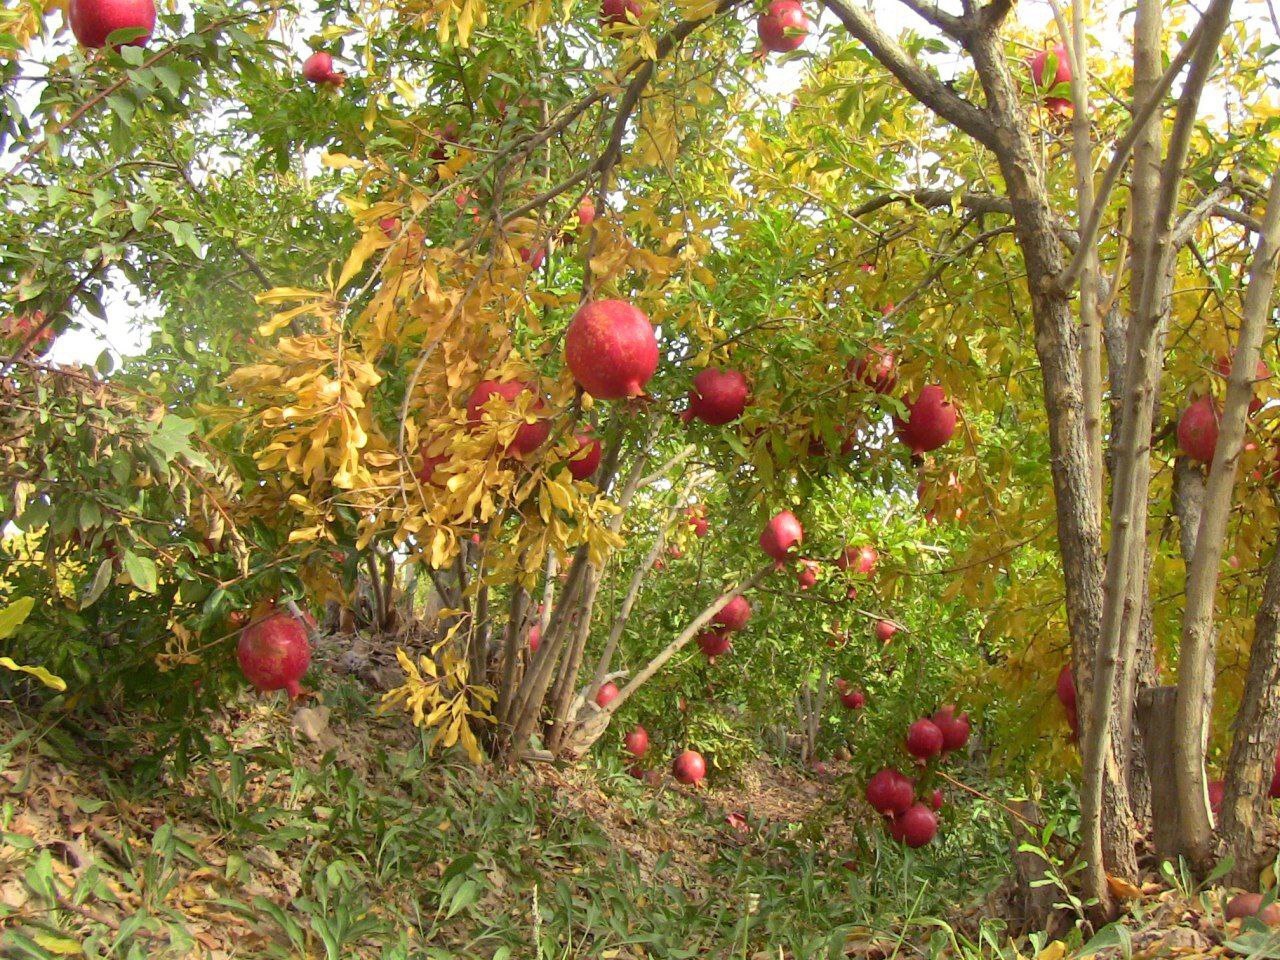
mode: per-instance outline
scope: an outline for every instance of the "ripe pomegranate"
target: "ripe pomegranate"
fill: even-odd
[[[436,146],[429,152],[428,157],[437,164],[446,162],[450,156],[451,148],[459,142],[459,129],[456,123],[449,121],[441,128],[434,131],[433,136],[436,141]]]
[[[876,393],[883,394],[891,392],[897,385],[898,379],[895,355],[879,344],[873,344],[862,358],[850,362],[846,369],[855,381]]]
[[[943,794],[941,788],[935,788],[928,797],[928,804],[935,812],[940,810],[943,804]]]
[[[706,776],[706,764],[701,754],[688,748],[678,755],[673,764],[673,774],[676,780],[684,784],[695,785]]]
[[[315,51],[303,63],[302,72],[303,78],[313,84],[327,84],[337,86],[341,86],[345,79],[343,74],[333,69],[333,58],[329,53],[321,51]]]
[[[596,208],[593,200],[589,197],[583,199],[579,204],[577,211],[580,226],[585,227],[590,226],[594,221],[596,217]]]
[[[601,708],[605,708],[619,697],[620,691],[614,682],[610,681],[602,685],[597,692],[595,699],[595,703]]]
[[[444,454],[433,456],[427,454],[428,443],[423,442],[420,448],[421,463],[416,474],[418,481],[425,486],[433,483],[432,479],[435,472],[440,466],[448,461],[449,457]]]
[[[877,640],[882,643],[888,643],[900,628],[892,621],[880,619],[876,621],[874,625],[874,634]]]
[[[798,588],[804,592],[815,585],[817,581],[820,568],[820,564],[813,560],[803,558],[800,562],[800,567],[797,577]]]
[[[466,406],[468,422],[474,425],[482,421],[487,401],[496,394],[511,404],[523,392],[534,392],[530,384],[520,381],[483,380],[475,386]],[[518,428],[506,452],[516,456],[524,456],[531,453],[544,443],[551,431],[551,423],[543,418],[531,423],[525,423]],[[545,408],[540,397],[533,406],[534,411]]]
[[[1264,909],[1262,895],[1257,893],[1241,893],[1232,898],[1225,906],[1225,917],[1227,921],[1249,917],[1254,917],[1263,923],[1269,926],[1280,924],[1280,903],[1272,901]]]
[[[1256,389],[1256,384],[1270,379],[1271,373],[1267,365],[1259,359],[1255,368],[1254,383]],[[1220,356],[1215,365],[1215,369],[1224,379],[1229,377],[1232,359],[1226,356]],[[1255,395],[1251,399],[1248,409],[1249,416],[1253,416],[1262,409],[1263,403],[1261,398]]]
[[[865,695],[861,690],[855,689],[844,690],[840,695],[840,699],[843,706],[848,709],[855,710],[862,709],[865,705],[866,699]]]
[[[545,245],[534,248],[522,247],[518,250],[522,261],[530,266],[531,270],[535,271],[539,270],[545,261],[546,253]]]
[[[541,627],[539,623],[535,623],[531,627],[528,633],[528,647],[531,653],[535,653],[539,650],[541,642]]]
[[[638,0],[602,0],[600,20],[602,28],[606,28],[631,23],[638,22],[643,12],[642,6]]]
[[[890,835],[895,841],[901,843],[905,842],[905,833],[899,819],[896,815],[890,817],[887,824]]]
[[[702,631],[696,636],[695,640],[704,655],[712,662],[716,657],[726,654],[731,646],[731,638],[727,628],[722,628],[718,630],[711,629]]]
[[[886,816],[892,816],[904,812],[912,805],[914,798],[914,786],[911,780],[893,768],[883,768],[871,777],[865,788],[865,795],[869,804],[880,813]]]
[[[1208,782],[1207,787],[1208,800],[1212,812],[1216,815],[1219,813],[1221,805],[1225,795],[1225,783],[1221,780],[1213,780]]]
[[[835,561],[838,568],[845,571],[851,570],[855,573],[870,576],[874,571],[878,562],[878,553],[875,548],[869,545],[864,545],[857,547],[851,545],[846,547],[842,553]],[[854,600],[854,595],[849,597]]]
[[[909,447],[913,454],[919,455],[937,449],[947,443],[954,434],[957,420],[957,411],[955,405],[947,399],[940,385],[926,385],[915,402],[907,404],[907,416],[905,420],[894,417],[898,438]]]
[[[1072,76],[1067,50],[1063,44],[1057,44],[1052,51],[1042,50],[1029,57],[1027,61],[1037,90],[1045,91],[1064,83],[1070,83]],[[1061,97],[1045,97],[1045,107],[1053,114],[1061,115],[1070,109],[1072,105],[1069,99]],[[1056,63],[1056,71],[1051,81],[1046,78],[1048,61],[1051,51]]]
[[[906,747],[909,753],[919,759],[927,760],[937,756],[942,752],[944,740],[942,731],[929,719],[922,718],[910,724],[906,737]]]
[[[720,370],[713,368],[705,368],[694,377],[693,386],[688,395],[688,406],[680,418],[686,423],[695,417],[710,425],[717,426],[729,423],[742,415],[749,398],[749,386],[743,374],[735,370]]]
[[[762,46],[768,51],[776,53],[785,53],[795,50],[804,43],[810,30],[810,23],[801,4],[795,0],[772,0],[765,13],[760,15],[757,21],[757,29]]]
[[[799,521],[791,511],[781,511],[768,521],[760,535],[759,542],[761,549],[769,556],[775,560],[780,568],[790,557],[791,552],[801,544],[803,539],[803,530]]]
[[[1215,452],[1219,433],[1219,413],[1215,404],[1211,397],[1203,396],[1192,402],[1184,411],[1179,419],[1176,430],[1178,446],[1181,452],[1192,459],[1202,463],[1211,463]]]
[[[948,752],[962,749],[967,743],[970,733],[970,721],[967,713],[963,713],[958,716],[954,714],[954,705],[945,705],[935,712],[931,719],[935,726],[939,728],[943,736],[943,750]]]
[[[919,802],[913,804],[904,812],[894,819],[903,841],[908,847],[918,848],[927,844],[936,836],[938,825],[937,816],[930,808]]]
[[[1077,694],[1071,664],[1066,664],[1061,669],[1057,679],[1056,688],[1057,696],[1061,704],[1066,708],[1075,709],[1077,705]]]
[[[633,730],[626,734],[624,738],[624,747],[631,755],[637,758],[643,757],[649,748],[649,737],[646,729],[638,723]]]
[[[602,456],[602,447],[599,440],[592,436],[589,430],[575,434],[576,449],[570,456],[568,463],[570,473],[576,481],[588,480],[598,469]]]
[[[87,48],[100,48],[104,46],[109,35],[117,30],[132,29],[145,30],[144,34],[128,42],[129,46],[143,46],[150,37],[156,23],[156,11],[154,0],[71,0],[68,10],[68,18],[71,29],[78,43]]]
[[[252,685],[260,691],[287,690],[291,697],[301,696],[300,681],[310,665],[311,650],[306,624],[281,610],[242,629],[237,646],[237,657],[241,670]]]
[[[752,612],[750,604],[745,597],[738,595],[729,601],[714,617],[714,622],[730,631],[738,631],[744,628],[750,617]]]
[[[645,385],[656,371],[659,355],[655,332],[645,313],[623,300],[603,300],[586,303],[575,314],[567,330],[565,345],[566,361],[575,379],[582,388],[598,399],[619,399],[643,395]]]

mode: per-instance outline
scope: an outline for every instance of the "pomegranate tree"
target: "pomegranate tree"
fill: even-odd
[[[477,384],[469,398],[466,407],[468,422],[474,425],[482,422],[489,399],[497,395],[511,405],[522,392],[534,393],[533,385],[520,381],[507,381],[485,380]],[[531,423],[525,422],[517,430],[506,452],[515,456],[526,456],[542,445],[550,435],[551,425],[549,421],[540,418]],[[539,397],[531,409],[541,411],[545,405]]]
[[[585,304],[575,314],[568,328],[565,344],[566,361],[577,383],[586,391],[598,399],[619,399],[644,395],[644,387],[656,371],[659,357],[656,334],[646,315],[637,308],[622,300],[601,300]]]
[[[765,12],[757,19],[757,30],[761,43],[765,50],[776,53],[785,53],[795,50],[804,43],[810,31],[810,23],[802,5],[796,0],[772,0]]]
[[[311,648],[306,625],[288,613],[279,611],[247,626],[241,631],[237,646],[237,657],[241,670],[252,685],[260,691],[286,690],[291,697],[301,696],[300,681],[310,665]]]
[[[97,49],[105,46],[108,37],[115,31],[128,29],[145,31],[142,35],[129,41],[127,45],[144,46],[153,32],[156,20],[156,11],[154,0],[72,0],[67,9],[69,25],[78,43],[85,47]]]
[[[693,388],[689,391],[687,408],[680,418],[686,422],[694,418],[714,426],[726,424],[738,418],[744,411],[749,398],[749,386],[743,374],[735,370],[723,370],[708,368],[701,371],[694,377]]]
[[[673,764],[673,774],[676,780],[683,784],[694,785],[698,784],[706,776],[706,764],[701,754],[691,749],[686,749],[677,756]]]
[[[1205,464],[1211,463],[1215,452],[1219,433],[1219,414],[1216,404],[1210,396],[1203,396],[1192,402],[1184,411],[1179,419],[1176,432],[1178,447],[1182,453],[1192,459]]]
[[[803,542],[803,529],[799,521],[791,511],[784,510],[772,517],[765,526],[759,537],[760,548],[769,556],[775,560],[780,568],[790,558],[793,551]]]
[[[924,387],[915,402],[907,404],[906,419],[894,417],[898,437],[916,456],[940,448],[953,437],[957,421],[957,409],[947,398],[941,386],[931,384]]]

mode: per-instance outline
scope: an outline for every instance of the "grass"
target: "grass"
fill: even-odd
[[[69,736],[61,726],[34,726],[12,714],[0,718],[0,865],[0,940],[5,957],[413,958],[840,957],[853,948],[869,956],[998,956],[1007,942],[999,919],[981,919],[983,898],[1004,873],[1002,829],[994,811],[970,804],[957,807],[938,847],[914,854],[889,843],[833,785],[803,819],[752,820],[745,835],[724,822],[724,809],[738,801],[731,785],[702,796],[639,785],[606,756],[594,768],[495,771],[429,759],[421,741],[401,720],[371,717],[353,697],[337,697],[328,732],[338,744],[325,751],[295,729],[283,700],[241,701],[211,723],[207,749],[181,773],[141,782],[123,744],[138,738],[126,728]]]

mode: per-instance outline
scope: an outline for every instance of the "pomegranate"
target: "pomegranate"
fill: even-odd
[[[599,688],[595,697],[595,703],[602,709],[607,707],[618,698],[620,691],[616,684],[611,681],[604,684]]]
[[[303,63],[302,72],[303,78],[313,84],[326,84],[340,86],[346,77],[333,69],[333,58],[329,53],[321,51],[315,51]],[[398,219],[396,223],[398,228]]]
[[[443,163],[447,161],[451,152],[451,148],[459,142],[459,129],[456,123],[449,121],[441,128],[433,132],[433,136],[436,141],[436,146],[429,152],[428,157],[436,163]]]
[[[855,689],[850,689],[841,692],[840,699],[843,706],[848,709],[855,710],[862,709],[865,705],[866,699],[865,695],[861,690]]]
[[[1225,906],[1225,916],[1228,921],[1250,917],[1254,917],[1268,926],[1273,926],[1280,923],[1280,903],[1272,902],[1263,907],[1263,898],[1261,894],[1255,893],[1241,893],[1232,898]]]
[[[873,344],[862,358],[850,362],[846,369],[855,381],[876,393],[883,394],[891,392],[896,386],[898,379],[895,355],[879,344]]]
[[[928,797],[928,801],[929,805],[935,812],[940,810],[943,804],[943,794],[941,788],[935,788]]]
[[[591,198],[584,198],[579,204],[577,211],[580,226],[585,227],[590,226],[594,221],[596,217],[596,208],[594,202]]]
[[[630,754],[638,759],[644,756],[649,747],[649,737],[646,729],[638,723],[624,738],[624,747]]]
[[[128,42],[129,46],[143,46],[150,37],[156,23],[156,11],[154,0],[71,0],[68,10],[68,21],[77,42],[88,48],[102,48],[110,34],[118,30],[131,29],[144,30],[144,34]]]
[[[720,611],[714,616],[714,622],[730,631],[738,631],[744,628],[750,617],[752,612],[750,604],[745,597],[738,595],[728,601]]]
[[[909,753],[921,760],[927,760],[937,756],[942,752],[944,740],[942,731],[929,719],[923,718],[911,723],[906,736],[906,747]]]
[[[714,426],[726,424],[741,416],[749,400],[749,386],[743,374],[735,370],[719,370],[712,367],[698,372],[693,381],[693,387],[688,394],[688,407],[680,418],[686,422],[694,418]]]
[[[704,655],[711,661],[728,652],[731,646],[731,639],[728,629],[722,627],[719,631],[714,629],[701,631],[695,638],[696,642]]]
[[[1221,805],[1225,795],[1225,783],[1221,780],[1213,780],[1208,782],[1207,787],[1207,791],[1209,804],[1212,811],[1216,816],[1219,813]]]
[[[1280,798],[1280,749],[1278,749],[1277,755],[1274,764],[1273,777],[1270,784],[1269,795],[1272,798]]]
[[[768,51],[776,53],[785,53],[795,50],[804,43],[810,30],[810,23],[801,4],[795,0],[772,0],[765,13],[760,15],[757,21],[757,29],[762,46]]]
[[[1176,434],[1179,450],[1191,459],[1207,464],[1212,462],[1216,448],[1219,431],[1219,414],[1215,403],[1209,396],[1203,396],[1192,402],[1184,411],[1178,421]]]
[[[912,805],[914,798],[914,787],[911,780],[893,768],[883,768],[871,777],[865,788],[865,795],[869,804],[880,813],[886,816],[891,816],[904,812]]]
[[[816,584],[820,568],[820,564],[813,560],[803,558],[800,562],[800,567],[797,577],[798,586],[800,590],[805,591],[811,588]]]
[[[643,10],[639,0],[602,0],[600,20],[602,27],[606,28],[631,23],[638,22],[642,14]]]
[[[803,530],[799,521],[791,511],[781,511],[768,521],[759,538],[760,547],[765,553],[776,561],[779,567],[790,558],[790,553],[801,544],[803,539]]]
[[[575,480],[583,481],[591,477],[598,469],[602,456],[602,447],[599,441],[587,430],[575,435],[576,448],[568,460],[569,471]]]
[[[1267,365],[1259,360],[1255,366],[1254,384],[1260,383],[1270,379],[1271,373]],[[1214,367],[1223,378],[1229,378],[1232,358],[1221,356]],[[1261,410],[1263,403],[1261,398],[1255,395],[1251,398],[1247,413],[1252,416]]]
[[[673,764],[673,774],[676,780],[684,784],[695,785],[706,776],[706,764],[701,754],[688,748],[678,755]]]
[[[907,416],[905,420],[894,417],[898,438],[909,447],[913,454],[919,455],[937,449],[947,443],[954,434],[957,420],[956,406],[948,400],[941,386],[926,385],[915,402],[907,404]]]
[[[535,622],[531,627],[528,633],[528,647],[531,653],[535,653],[539,650],[541,642],[541,625]]]
[[[300,681],[310,665],[311,649],[306,625],[286,612],[277,612],[245,627],[241,632],[237,647],[237,657],[241,670],[252,685],[260,691],[287,690],[291,697],[301,696]]]
[[[382,217],[376,223],[388,240],[394,240],[399,236],[402,224],[400,218],[396,217]]]
[[[1061,669],[1057,679],[1056,686],[1057,697],[1064,708],[1075,709],[1077,705],[1077,694],[1071,664],[1066,664]]]
[[[936,835],[938,826],[937,815],[928,807],[918,802],[913,804],[895,819],[902,840],[908,847],[919,848],[929,843]]]
[[[1057,44],[1052,51],[1046,50],[1039,51],[1027,59],[1035,86],[1040,91],[1047,91],[1061,84],[1070,82],[1072,78],[1069,59],[1066,47],[1062,44]],[[1052,96],[1045,98],[1045,106],[1052,114],[1061,115],[1070,109],[1072,105],[1070,99]],[[1049,55],[1055,59],[1056,71],[1051,79],[1047,79]]]
[[[444,454],[433,456],[427,454],[428,443],[424,442],[420,448],[421,463],[416,474],[418,481],[425,486],[433,484],[433,475],[440,466],[448,461],[449,457]]]
[[[888,643],[900,628],[891,621],[882,619],[876,621],[874,625],[874,634],[877,640],[882,643]]]
[[[501,397],[511,405],[522,392],[534,392],[530,384],[520,381],[507,381],[485,380],[476,385],[466,405],[468,422],[474,425],[482,422],[487,401],[495,395]],[[551,431],[551,423],[543,418],[531,423],[525,423],[518,428],[506,452],[516,456],[524,456],[531,453],[544,443]],[[540,397],[534,404],[532,409],[541,411],[545,406]]]
[[[575,379],[582,388],[598,399],[619,399],[643,395],[645,385],[657,369],[659,354],[655,331],[645,314],[627,302],[619,300],[603,300],[586,303],[575,314],[567,330],[565,345],[566,361]]]
[[[546,253],[546,249],[543,245],[536,248],[521,247],[519,251],[521,259],[524,263],[528,264],[531,270],[535,271],[539,270],[545,261]]]
[[[887,824],[890,835],[895,841],[901,843],[905,842],[905,833],[903,830],[901,822],[897,816],[891,816],[888,821]]]
[[[954,712],[956,708],[952,705],[945,705],[935,712],[931,719],[933,723],[943,734],[943,750],[948,752],[961,749],[967,744],[970,732],[970,724],[968,714],[964,712],[957,717]]]
[[[855,573],[870,576],[874,571],[878,562],[878,553],[875,548],[869,545],[864,545],[857,547],[851,545],[846,547],[842,553],[835,561],[838,568],[845,571],[851,570]],[[854,600],[854,595],[849,597]]]

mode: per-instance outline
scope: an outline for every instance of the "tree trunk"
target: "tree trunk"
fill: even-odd
[[[1174,731],[1173,716],[1177,688],[1170,686],[1150,688],[1141,692],[1137,700],[1137,720],[1143,743],[1143,749],[1151,787],[1150,798],[1153,849],[1160,860],[1175,858],[1179,816],[1178,798],[1172,772]]]

